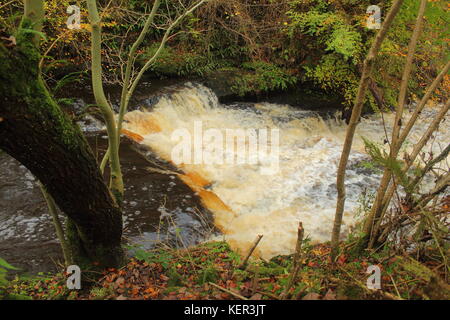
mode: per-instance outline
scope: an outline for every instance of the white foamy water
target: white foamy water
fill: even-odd
[[[336,119],[324,120],[312,112],[295,109],[289,106],[264,103],[243,107],[220,105],[216,96],[208,89],[199,85],[187,84],[184,88],[164,97],[149,111],[134,111],[126,114],[124,127],[128,134],[149,147],[165,160],[171,161],[171,152],[178,142],[171,139],[174,130],[185,129],[194,137],[194,121],[202,121],[203,130],[212,129],[279,129],[279,171],[272,175],[261,175],[260,167],[268,164],[261,159],[254,165],[182,164],[178,166],[187,174],[180,177],[202,197],[204,205],[213,212],[216,224],[223,233],[226,240],[236,249],[247,250],[258,234],[265,235],[257,250],[262,257],[269,258],[275,255],[291,253],[294,249],[298,222],[302,221],[307,234],[313,241],[326,241],[330,238],[336,203],[336,173],[345,135],[346,125]],[[343,233],[348,232],[355,219],[355,214],[359,205],[358,199],[365,190],[373,191],[380,177],[358,165],[362,160],[368,160],[361,137],[380,143],[385,139],[381,117],[375,115],[361,121],[356,134],[346,178],[347,196],[344,216]],[[426,129],[436,111],[431,109],[423,112],[418,127],[409,135],[408,144],[412,146]],[[447,118],[430,146],[436,153],[449,143]],[[387,130],[391,132],[392,115],[385,115]]]

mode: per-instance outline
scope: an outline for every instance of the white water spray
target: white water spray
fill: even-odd
[[[292,253],[295,244],[298,221],[302,221],[308,236],[315,241],[329,241],[331,232],[336,202],[336,172],[345,136],[346,124],[335,119],[324,120],[313,112],[295,109],[289,106],[263,103],[244,108],[221,105],[211,90],[199,85],[186,84],[184,88],[162,98],[150,111],[133,111],[126,114],[124,127],[129,136],[154,150],[159,156],[168,161],[172,161],[172,152],[178,141],[171,138],[174,131],[182,129],[194,137],[195,121],[201,121],[204,130],[213,129],[252,130],[279,129],[279,170],[274,175],[262,175],[260,169],[269,163],[269,158],[241,164],[199,163],[180,163],[176,165],[186,173],[182,178],[201,197],[204,204],[213,212],[216,224],[222,231],[226,240],[236,249],[245,250],[250,246],[258,234],[265,235],[256,252],[264,258],[269,258],[275,255]],[[380,116],[375,115],[361,120],[350,157],[346,180],[347,194],[343,225],[344,234],[354,224],[360,196],[366,191],[373,191],[379,180],[379,175],[362,167],[361,161],[368,160],[361,137],[382,144],[385,138],[384,129]],[[418,125],[409,136],[408,142],[411,147],[420,137],[432,120],[435,109],[425,109]],[[434,150],[436,154],[448,144],[448,119],[445,120],[427,148]],[[387,132],[391,132],[392,115],[384,115]]]

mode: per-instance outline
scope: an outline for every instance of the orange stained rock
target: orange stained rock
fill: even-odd
[[[214,212],[223,211],[224,211],[232,213],[232,212],[231,208],[222,201],[216,194],[212,192],[207,190],[202,189],[198,191],[200,197],[205,206]]]
[[[210,182],[197,173],[195,172],[189,172],[184,175],[187,177],[196,185],[200,187],[204,187],[210,184]]]
[[[152,115],[137,111],[132,111],[134,112],[127,113],[124,118],[127,122],[127,127],[133,131],[143,136],[153,133],[161,132],[162,130],[156,118]]]
[[[131,139],[139,143],[140,143],[145,139],[140,135],[138,134],[125,129],[121,129],[121,133],[122,133]]]
[[[180,179],[194,191],[197,192],[200,198],[203,205],[210,210],[215,214],[215,224],[222,232],[226,233],[227,227],[226,227],[230,222],[236,215],[229,206],[224,203],[216,194],[210,191],[204,189],[203,187],[209,184],[209,182],[198,174],[196,173],[190,173],[186,174],[179,174]]]

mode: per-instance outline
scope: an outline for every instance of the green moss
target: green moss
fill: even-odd
[[[110,288],[100,287],[102,288],[96,287],[95,287],[91,289],[90,294],[93,300],[102,300],[106,298],[110,295],[112,294],[112,290]]]
[[[343,96],[345,102],[345,106],[352,106],[357,93],[359,82],[359,78],[356,74],[353,67],[349,63],[342,59],[339,55],[334,53],[325,55],[321,58],[320,63],[315,65],[306,65],[304,68],[306,72],[305,76],[305,80],[311,80],[318,86],[319,86],[326,91]]]
[[[247,62],[242,64],[242,72],[240,76],[237,76],[231,79],[231,89],[236,95],[243,96],[249,94],[260,94],[265,92],[280,91],[286,90],[296,84],[298,80],[297,77],[287,70],[270,63],[259,61]]]
[[[4,62],[0,66],[0,72],[3,74],[8,74],[9,79],[7,87],[4,84],[0,90],[3,96],[14,96],[22,100],[27,106],[36,120],[36,125],[43,126],[55,130],[56,135],[68,149],[74,148],[77,144],[81,135],[81,131],[58,106],[47,90],[40,76],[38,68],[39,61],[41,57],[39,51],[33,42],[33,33],[30,33],[28,28],[31,23],[25,19],[22,22],[22,28],[19,28],[15,35],[17,43],[15,47],[9,50],[3,46],[0,46],[0,53]],[[18,65],[25,72],[17,72]]]
[[[164,47],[160,53],[154,64],[149,70],[159,77],[197,76],[203,76],[224,65],[223,62],[214,59],[210,56],[193,52],[177,51],[169,47]],[[142,65],[144,65],[146,61],[154,55],[160,45],[157,43],[146,49],[146,53],[142,55],[138,62]]]

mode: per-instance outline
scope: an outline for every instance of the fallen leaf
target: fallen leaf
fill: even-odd
[[[135,296],[139,294],[139,287],[135,286],[134,288],[133,286],[132,293],[134,296]]]
[[[329,289],[323,298],[323,300],[336,300],[336,294],[330,289]]]
[[[168,281],[169,279],[170,278],[162,274],[160,275],[160,279],[164,281]]]
[[[319,300],[320,296],[319,294],[315,293],[309,293],[305,295],[302,299],[303,300]]]
[[[248,299],[252,300],[260,300],[262,299],[262,295],[258,293],[255,294]]]
[[[17,42],[16,43],[16,38],[13,36],[9,36],[11,37],[6,38],[8,37],[1,37],[1,39],[9,41],[10,43],[5,46],[9,47],[16,46]]]
[[[345,263],[347,259],[347,257],[343,254],[341,254],[338,258],[337,263],[340,265],[346,264]]]
[[[125,278],[123,277],[119,277],[115,282],[116,285],[119,286],[123,285],[125,282]]]

